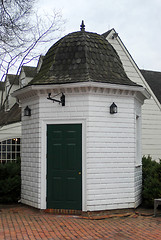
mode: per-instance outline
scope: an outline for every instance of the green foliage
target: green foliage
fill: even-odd
[[[151,160],[153,159],[149,156],[147,157],[143,157],[142,162],[143,166],[142,171],[143,169],[143,192],[142,190],[143,205],[147,207],[153,207],[155,198],[161,198],[161,162],[158,163],[158,162]]]
[[[6,163],[4,164],[0,164],[0,203],[12,203],[16,202],[20,199],[21,185],[21,181],[20,164],[20,160],[16,160],[18,161]]]

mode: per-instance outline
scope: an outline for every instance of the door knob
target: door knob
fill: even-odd
[[[78,172],[79,175],[81,175],[81,172]]]

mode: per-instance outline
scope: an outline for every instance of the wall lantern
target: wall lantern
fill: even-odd
[[[31,110],[27,105],[26,108],[24,110],[24,116],[31,116]]]
[[[117,105],[113,102],[111,106],[110,107],[110,114],[114,114],[117,113]]]
[[[58,100],[54,98],[51,97],[51,93],[48,93],[48,95],[47,99],[52,101],[54,102],[52,103],[57,102],[60,104],[61,102],[62,106],[65,106],[65,95],[62,93],[60,93],[54,96],[55,97],[61,94],[60,100]]]

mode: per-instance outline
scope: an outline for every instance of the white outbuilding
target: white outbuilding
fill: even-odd
[[[69,34],[58,41],[50,48],[44,58],[40,71],[27,86],[14,92],[14,96],[21,102],[22,110],[22,137],[21,160],[22,167],[21,171],[22,179],[21,202],[40,209],[70,209],[86,211],[109,210],[113,209],[136,208],[141,202],[142,175],[141,152],[141,107],[144,101],[149,95],[143,87],[131,81],[127,76],[123,68],[120,58],[110,43],[101,35],[85,31],[83,23],[80,31]]]

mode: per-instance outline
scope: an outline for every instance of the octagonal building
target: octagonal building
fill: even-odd
[[[85,31],[83,23],[80,31],[71,33],[62,38],[49,49],[45,56],[40,70],[28,85],[16,91],[13,95],[21,102],[22,110],[22,134],[21,171],[22,179],[21,202],[40,209],[61,209],[65,211],[71,210],[94,211],[129,208],[136,208],[141,202],[142,173],[141,156],[141,107],[148,94],[143,87],[131,81],[127,76],[123,68],[120,58],[109,42],[101,35]],[[24,109],[30,109],[29,114],[24,113]]]

